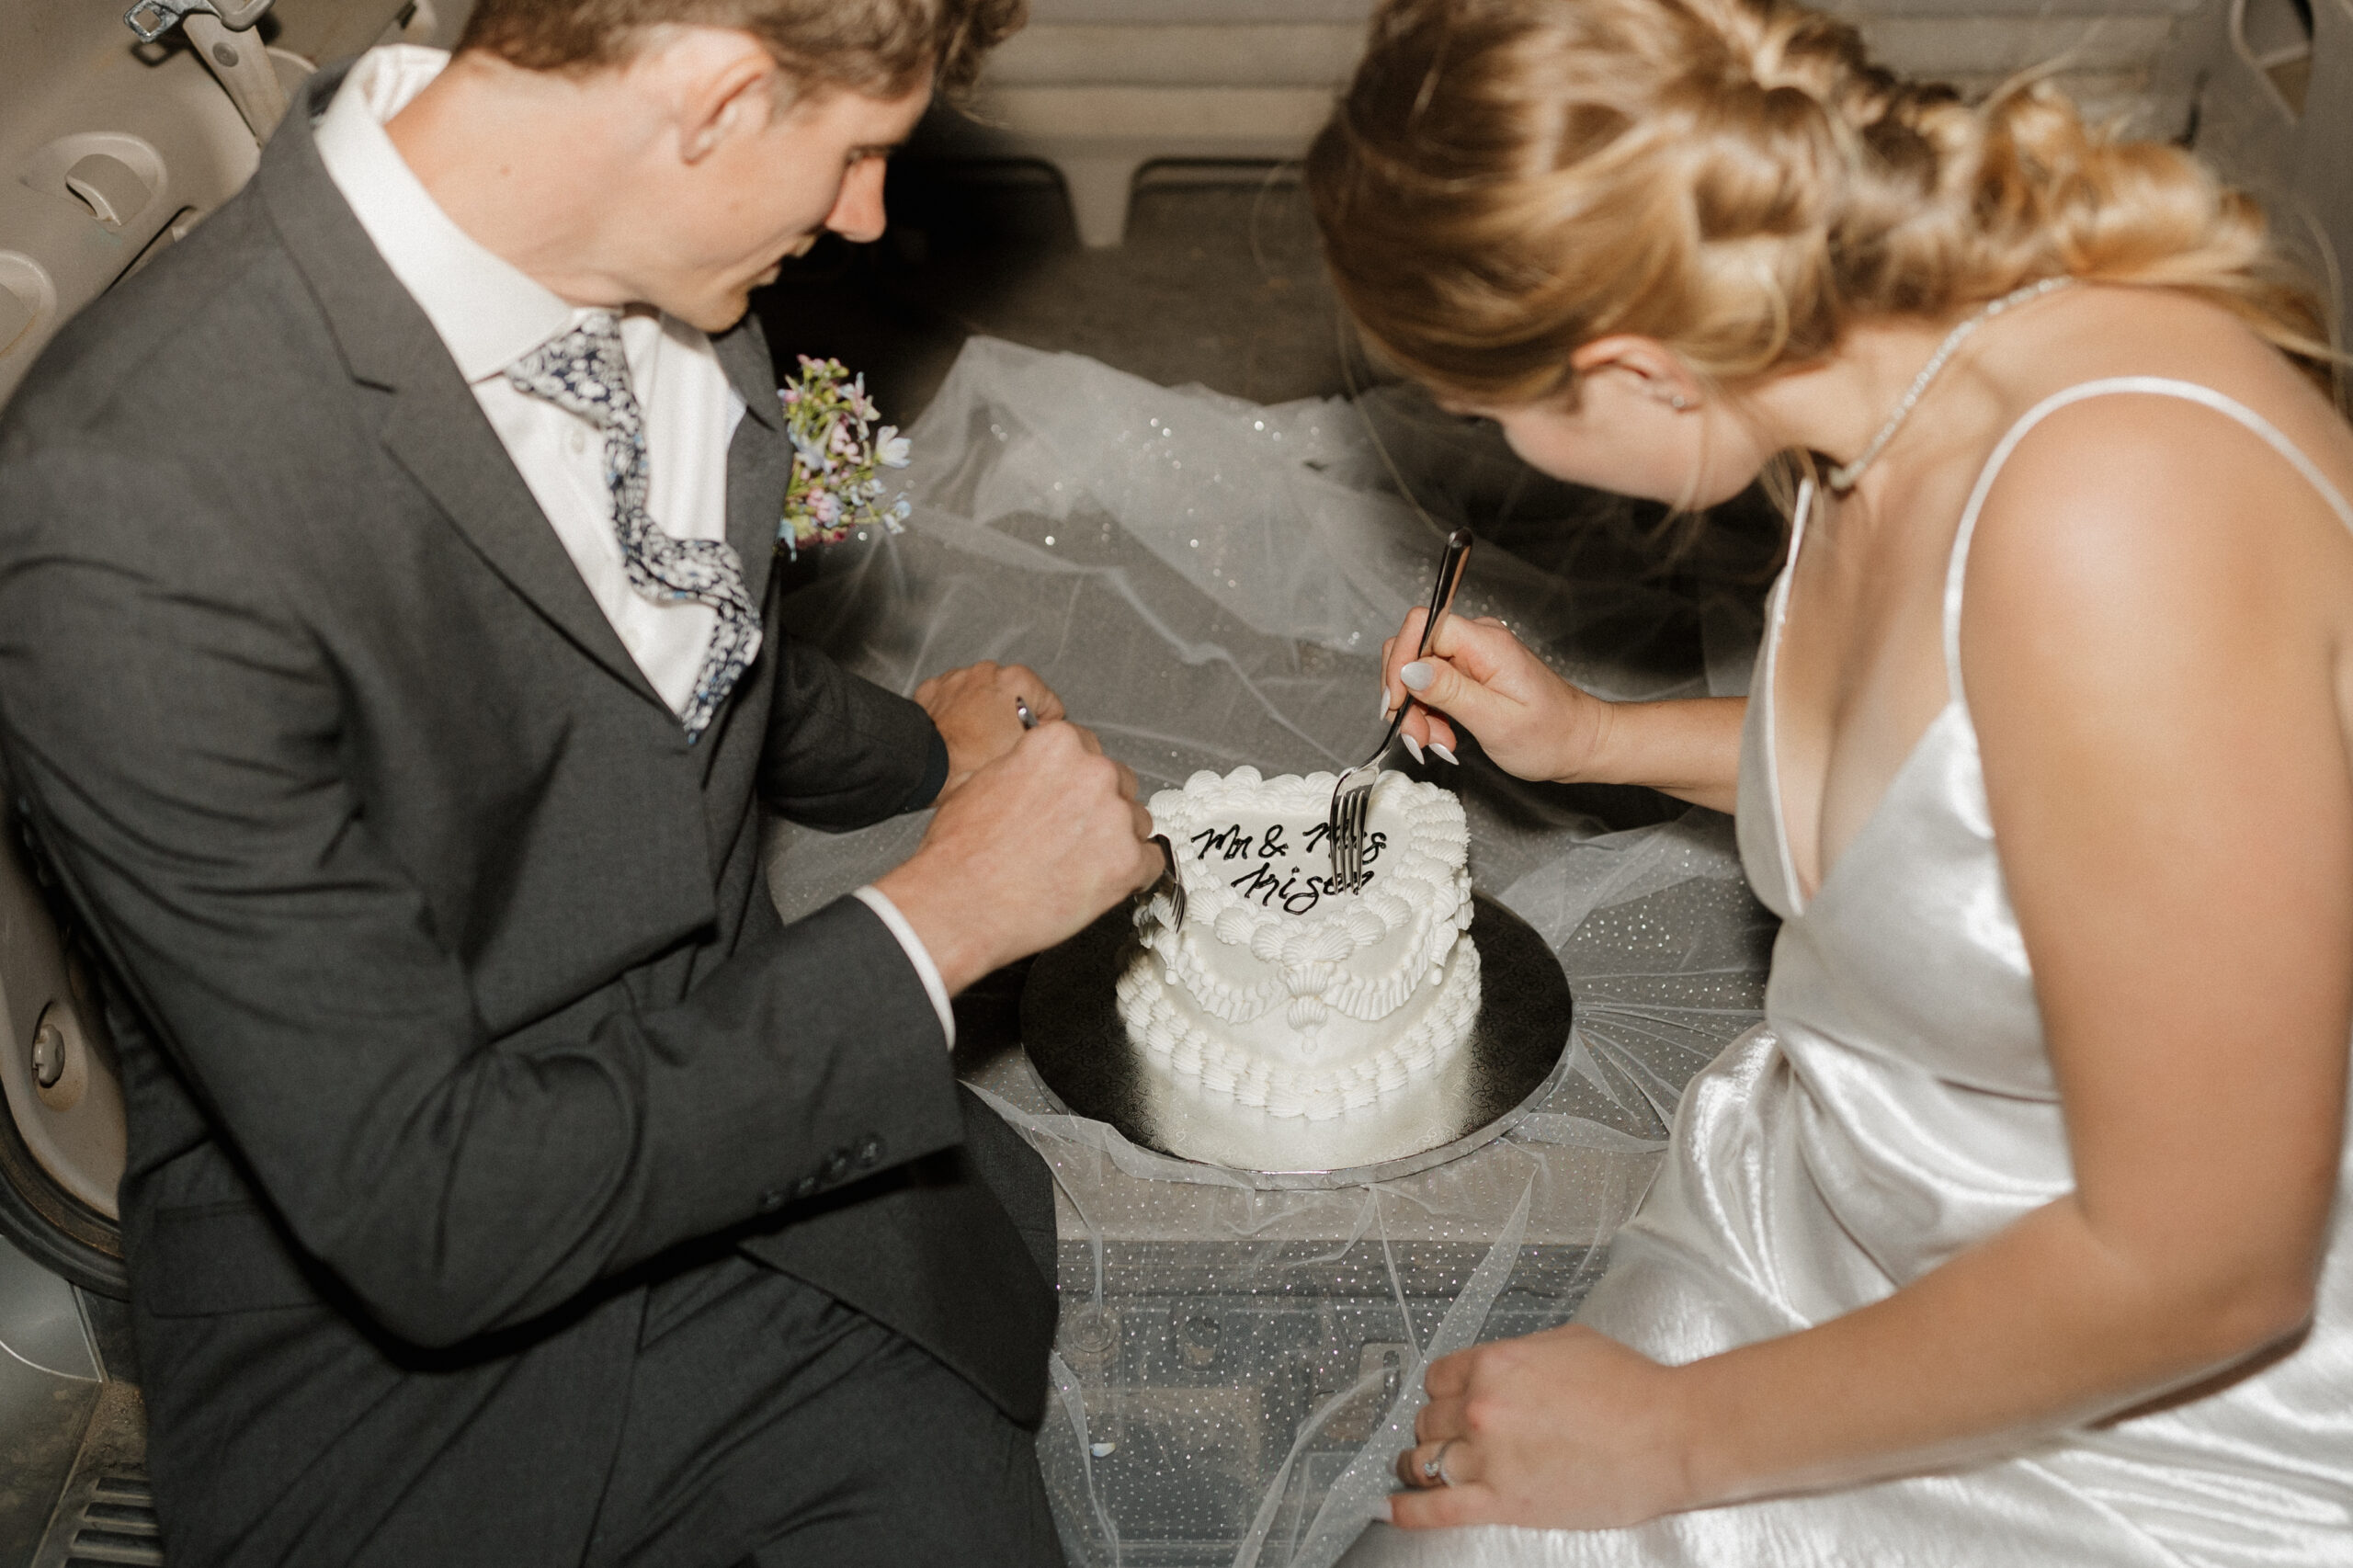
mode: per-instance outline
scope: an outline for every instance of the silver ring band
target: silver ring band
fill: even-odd
[[[1441,1486],[1451,1487],[1457,1483],[1446,1469],[1446,1455],[1458,1439],[1448,1439],[1441,1443],[1436,1452],[1419,1467],[1425,1478],[1437,1481]]]

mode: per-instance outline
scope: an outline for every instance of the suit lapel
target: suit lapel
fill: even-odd
[[[762,606],[773,564],[783,498],[791,475],[791,449],[783,437],[773,363],[756,318],[748,314],[735,327],[713,339],[714,349],[733,387],[745,402],[747,413],[735,430],[728,453],[727,536],[740,558],[751,603]]]
[[[666,707],[619,637],[467,387],[432,339],[426,347],[458,395],[433,386],[429,369],[395,390],[393,406],[380,433],[386,448],[509,585],[592,659],[651,702]]]
[[[663,702],[615,632],[420,308],[390,271],[323,167],[309,120],[324,110],[342,79],[339,71],[312,80],[282,131],[267,147],[256,185],[295,263],[319,301],[354,380],[390,392],[392,405],[380,433],[386,448],[510,587],[609,673],[658,707]]]

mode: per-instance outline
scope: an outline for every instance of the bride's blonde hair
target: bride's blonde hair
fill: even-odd
[[[2330,357],[2323,315],[2272,248],[2258,207],[2177,148],[2102,135],[2048,84],[2022,84],[1972,107],[1947,87],[1906,83],[1870,63],[1854,28],[1778,0],[1388,0],[1373,19],[1369,53],[1308,158],[1307,179],[1336,287],[1364,332],[1405,371],[1444,392],[1508,406],[1572,392],[1571,351],[1607,334],[1631,333],[1661,340],[1699,374],[1723,383],[1820,357],[1859,318],[1943,316],[2050,276],[2165,287],[2211,300],[2310,369]]]

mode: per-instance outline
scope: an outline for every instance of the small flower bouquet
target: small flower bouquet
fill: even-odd
[[[779,533],[779,547],[791,558],[803,547],[839,541],[858,528],[872,525],[901,532],[912,507],[903,494],[886,506],[881,469],[904,469],[909,462],[909,443],[892,425],[875,426],[879,412],[864,389],[862,375],[854,378],[838,360],[799,358],[800,372],[779,392],[785,425],[796,452],[794,470],[784,501]]]

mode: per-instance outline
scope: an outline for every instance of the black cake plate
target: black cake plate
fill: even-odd
[[[1563,1073],[1573,1010],[1571,989],[1549,945],[1517,915],[1483,894],[1474,893],[1471,936],[1482,959],[1482,1000],[1472,1036],[1438,1074],[1374,1107],[1322,1121],[1277,1117],[1210,1099],[1192,1087],[1153,1074],[1128,1038],[1114,1000],[1115,983],[1142,950],[1126,902],[1035,960],[1021,996],[1022,1041],[1043,1085],[1062,1109],[1110,1124],[1132,1142],[1163,1153],[1233,1170],[1253,1185],[1271,1188],[1338,1187],[1399,1178],[1459,1157],[1502,1135],[1549,1096]]]

